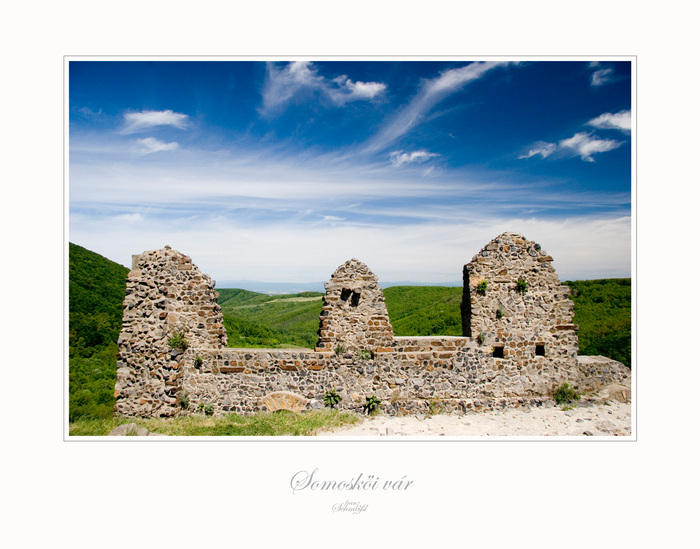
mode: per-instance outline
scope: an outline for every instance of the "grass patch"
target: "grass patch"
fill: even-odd
[[[581,396],[569,383],[563,382],[554,392],[553,397],[557,404],[562,405],[569,405],[576,401],[580,400]]]
[[[172,436],[313,436],[317,431],[334,429],[352,425],[361,420],[355,413],[327,409],[299,413],[283,410],[270,413],[262,412],[249,416],[243,416],[236,414],[229,414],[222,416],[209,416],[197,415],[175,418],[152,418],[148,419],[123,417],[106,419],[82,418],[69,424],[69,436],[105,436],[119,424],[134,423],[154,433]]]

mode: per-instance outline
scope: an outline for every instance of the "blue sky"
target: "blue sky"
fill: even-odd
[[[186,254],[214,279],[301,282],[327,280],[336,267],[354,256],[364,262],[384,281],[448,282],[461,280],[461,269],[485,243],[504,231],[514,231],[540,243],[555,259],[555,268],[563,280],[631,276],[632,208],[632,69],[630,61],[449,60],[445,61],[348,61],[303,59],[292,62],[173,60],[140,61],[74,60],[69,62],[69,240],[129,266],[131,255],[168,244]]]

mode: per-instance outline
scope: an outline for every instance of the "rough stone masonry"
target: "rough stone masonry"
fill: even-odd
[[[229,349],[217,293],[210,277],[200,272],[189,257],[167,247],[135,256],[127,281],[122,330],[120,334],[115,413],[143,417],[167,417],[195,413],[206,408],[214,414],[321,408],[324,393],[332,388],[342,396],[339,408],[359,411],[370,395],[382,400],[381,409],[389,415],[477,410],[535,404],[549,399],[554,388],[567,381],[580,390],[589,391],[611,382],[630,384],[630,368],[605,357],[577,357],[578,345],[568,287],[561,284],[552,266],[553,259],[538,244],[514,233],[504,233],[487,244],[463,269],[462,336],[395,337],[376,275],[364,264],[354,258],[339,267],[327,283],[315,349]]]

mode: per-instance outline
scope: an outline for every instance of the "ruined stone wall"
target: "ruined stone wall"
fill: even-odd
[[[578,376],[576,380],[576,389],[583,391],[594,391],[605,385],[612,383],[623,384],[628,384],[631,382],[630,373],[630,369],[619,362],[604,356],[578,356],[577,363]]]
[[[367,397],[374,395],[382,401],[381,409],[390,415],[457,410],[461,411],[489,409],[497,406],[541,402],[544,396],[531,385],[518,391],[510,390],[503,371],[474,341],[463,340],[459,348],[451,351],[432,349],[430,343],[438,343],[438,348],[447,347],[446,342],[431,337],[431,342],[420,350],[413,350],[415,346],[399,347],[402,351],[378,352],[372,359],[363,359],[349,353],[342,355],[327,352],[263,349],[239,349],[205,350],[198,355],[188,351],[183,370],[183,389],[187,391],[188,413],[210,404],[214,414],[234,412],[243,414],[269,410],[265,396],[278,392],[292,392],[302,399],[303,408],[318,409],[323,407],[322,397],[328,389],[333,389],[341,395],[340,409],[361,411]],[[440,354],[443,358],[434,360]]]
[[[216,302],[218,294],[210,277],[199,271],[190,258],[166,246],[164,249],[146,252],[133,257],[132,269],[127,275],[122,328],[118,342],[119,350],[115,391],[116,403],[115,410],[121,414],[143,416],[171,416],[178,412],[177,395],[182,391],[182,376],[181,361],[185,349],[173,348],[169,341],[177,334],[181,335],[188,346],[193,348],[226,346],[227,340],[220,308]]]
[[[565,381],[578,388],[583,388],[581,374],[577,368],[571,368],[552,357],[541,357],[528,363],[493,357],[492,349],[473,338],[438,336],[437,337],[395,338],[395,347],[375,353],[372,358],[362,358],[358,353],[346,352],[342,354],[307,350],[267,349],[203,349],[198,353],[189,350],[184,360],[183,387],[187,392],[191,412],[201,405],[211,404],[215,414],[231,412],[248,413],[266,410],[265,396],[278,391],[290,391],[303,398],[307,408],[321,408],[323,394],[331,388],[343,397],[338,408],[360,411],[367,397],[373,395],[382,400],[382,410],[390,415],[422,412],[478,410],[540,402],[550,397],[553,389]],[[607,363],[589,366],[588,379],[602,381],[617,379],[624,381],[626,367],[607,358]]]
[[[610,359],[577,360],[577,339],[572,321],[573,303],[567,299],[568,288],[561,285],[551,266],[551,259],[539,246],[513,233],[505,233],[490,243],[464,268],[463,322],[466,336],[395,337],[376,276],[362,263],[353,259],[338,268],[327,285],[319,326],[319,340],[315,350],[227,348],[223,321],[213,282],[194,265],[190,258],[168,247],[136,256],[127,283],[115,393],[117,413],[141,416],[168,416],[193,413],[206,407],[214,413],[250,413],[293,404],[296,409],[321,408],[323,395],[331,388],[341,395],[340,409],[361,410],[366,398],[373,395],[382,400],[381,410],[389,414],[485,409],[536,403],[548,398],[554,388],[566,380],[579,389],[592,390],[609,381],[629,382],[629,369]],[[188,343],[187,349],[173,349],[170,340],[175,334],[183,334]],[[517,279],[527,281],[527,292],[517,292]]]
[[[578,349],[576,327],[573,323],[573,301],[568,298],[569,288],[561,284],[552,265],[553,259],[536,243],[528,240],[516,233],[504,233],[487,244],[464,268],[463,275],[464,279],[462,309],[464,334],[482,339],[485,345],[493,346],[495,353],[502,353],[503,358],[513,358],[524,364],[534,364],[546,357],[555,358],[559,364],[574,368]]]

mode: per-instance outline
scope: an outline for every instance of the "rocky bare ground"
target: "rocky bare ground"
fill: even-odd
[[[372,417],[350,428],[318,433],[318,436],[340,437],[409,436],[425,437],[438,436],[470,437],[495,436],[539,437],[548,436],[631,436],[632,419],[630,402],[597,399],[583,401],[568,409],[556,405],[552,402],[539,407],[510,408],[499,411],[444,415],[395,417],[381,416]]]

